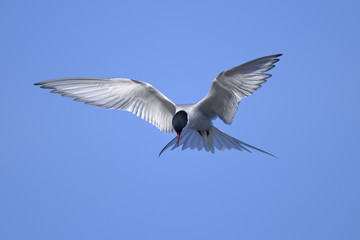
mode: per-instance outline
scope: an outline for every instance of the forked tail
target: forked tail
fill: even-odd
[[[223,151],[227,149],[236,149],[242,151],[244,150],[250,152],[249,148],[262,152],[271,156],[277,158],[277,157],[265,151],[243,142],[237,139],[230,136],[213,126],[207,131],[198,131],[190,129],[185,129],[182,133],[180,137],[179,144],[179,148],[182,144],[181,150],[184,150],[188,148],[201,150],[205,148],[205,151],[214,153],[216,148],[219,150]],[[159,157],[167,149],[171,147],[171,151],[177,147],[177,136],[165,146],[159,154]]]

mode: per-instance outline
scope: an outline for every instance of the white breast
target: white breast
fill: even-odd
[[[182,105],[177,105],[176,108],[176,112],[180,111],[181,110],[185,111],[188,115],[188,123],[184,129],[204,130],[209,130],[212,125],[212,123],[211,119],[206,116],[196,109],[195,104],[184,104]]]

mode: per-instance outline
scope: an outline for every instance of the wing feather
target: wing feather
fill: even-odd
[[[66,79],[58,79],[40,82],[34,85],[41,85],[41,88],[49,89],[53,89],[52,93],[57,93],[62,95],[62,96],[74,98],[75,101],[79,101],[88,104],[106,108],[124,110],[131,112],[156,126],[159,130],[167,132],[173,132],[172,119],[176,109],[176,105],[160,92],[151,85],[147,83],[131,79],[117,78],[111,78],[107,79],[99,78],[70,78]]]
[[[255,92],[271,75],[265,73],[274,67],[279,58],[282,54],[273,55],[259,58],[223,72],[218,75],[213,82],[209,92],[197,105],[198,109],[207,116],[213,119],[217,117],[221,119],[227,124],[231,124],[241,100]]]

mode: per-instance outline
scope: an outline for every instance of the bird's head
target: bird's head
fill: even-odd
[[[181,110],[182,111],[177,112],[174,116],[172,120],[172,124],[177,134],[177,146],[179,146],[179,143],[180,135],[184,127],[187,125],[188,121],[188,115],[185,111]]]

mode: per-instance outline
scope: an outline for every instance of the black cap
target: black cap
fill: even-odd
[[[183,129],[187,124],[188,120],[188,116],[186,112],[182,110],[178,112],[174,115],[174,116],[172,120],[172,124],[176,132],[179,134],[181,133]]]

